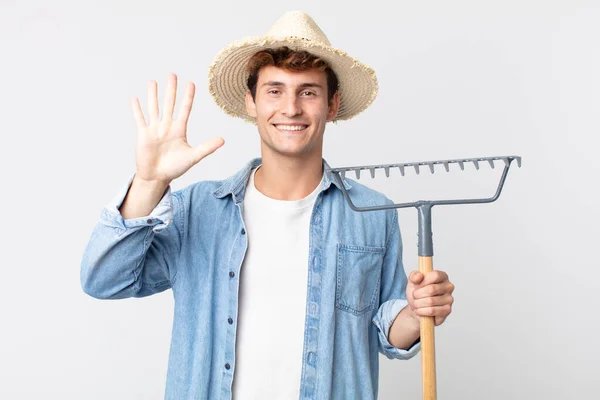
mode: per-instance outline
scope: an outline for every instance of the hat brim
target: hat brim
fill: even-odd
[[[222,50],[215,58],[209,69],[209,90],[218,106],[231,116],[242,118],[252,123],[256,123],[255,119],[247,114],[245,100],[248,74],[246,70],[249,59],[256,53],[267,48],[275,48],[286,46],[295,50],[304,50],[326,61],[336,74],[338,78],[340,98],[340,108],[333,121],[350,119],[370,106],[376,97],[378,90],[378,83],[374,70],[344,52],[326,45],[299,38],[250,37],[233,43]]]

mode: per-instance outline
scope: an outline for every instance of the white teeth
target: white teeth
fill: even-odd
[[[276,125],[277,128],[281,130],[292,131],[299,131],[305,129],[305,126],[291,125]]]

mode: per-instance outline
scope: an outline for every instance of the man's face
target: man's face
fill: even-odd
[[[263,146],[263,151],[270,151],[284,155],[305,157],[316,152],[322,153],[323,136],[327,120],[333,119],[337,113],[339,106],[339,93],[335,94],[328,104],[327,81],[326,73],[317,69],[313,69],[301,72],[295,72],[271,66],[260,68],[256,90],[256,97],[254,102],[249,90],[246,96],[246,105],[249,115],[256,118],[257,123]]]

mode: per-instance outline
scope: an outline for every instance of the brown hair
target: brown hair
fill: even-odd
[[[335,73],[324,60],[306,51],[298,50],[293,50],[286,46],[278,48],[262,50],[253,55],[248,62],[247,69],[249,76],[247,80],[247,86],[251,93],[253,100],[255,100],[258,77],[259,70],[263,67],[268,66],[273,66],[293,71],[304,71],[315,68],[325,72],[327,76],[327,84],[328,102],[330,102],[333,96],[338,91],[338,80]]]

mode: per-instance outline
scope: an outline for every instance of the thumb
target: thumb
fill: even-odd
[[[424,275],[420,272],[416,270],[414,272],[413,270],[409,276],[410,281],[414,284],[416,285],[422,282]]]
[[[220,137],[215,137],[193,148],[194,159],[194,163],[197,163],[208,155],[210,155],[224,144],[224,139]]]

